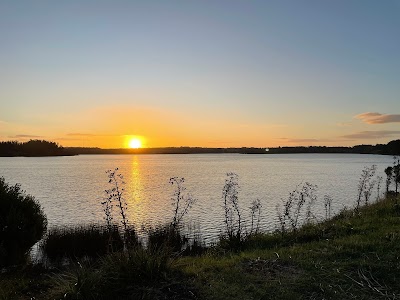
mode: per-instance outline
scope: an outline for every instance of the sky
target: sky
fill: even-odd
[[[240,0],[123,1],[119,0],[18,1],[0,0],[0,141],[44,139],[58,142],[61,146],[123,148],[131,137],[139,137],[145,147],[188,146],[215,147],[265,147],[309,145],[343,146],[383,143],[400,138],[400,0],[371,1],[363,0],[312,1],[308,0]]]

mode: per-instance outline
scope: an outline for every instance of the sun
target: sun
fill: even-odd
[[[133,139],[130,139],[128,144],[129,146],[129,148],[136,149],[140,148],[142,147],[142,143],[140,139],[136,138],[131,138]]]

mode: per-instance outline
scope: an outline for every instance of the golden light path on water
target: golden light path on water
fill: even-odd
[[[132,156],[130,164],[130,173],[129,180],[130,181],[126,182],[128,195],[126,195],[126,199],[128,207],[132,208],[128,212],[128,219],[134,224],[144,224],[148,220],[148,216],[147,212],[149,208],[146,207],[143,190],[142,177],[140,159],[136,156]]]

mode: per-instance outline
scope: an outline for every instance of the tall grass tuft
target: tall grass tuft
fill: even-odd
[[[69,227],[57,227],[50,229],[40,244],[40,248],[43,254],[44,258],[48,258],[52,261],[57,261],[66,258],[74,260],[84,257],[95,258],[99,256],[104,255],[110,252],[122,250],[124,244],[123,239],[117,225],[112,225],[111,227],[94,224],[90,225]],[[136,233],[133,228],[128,228],[127,233],[128,231],[130,244],[135,245],[139,244]]]
[[[63,292],[64,299],[155,299],[151,292],[153,287],[160,285],[160,282],[166,280],[171,271],[170,260],[168,254],[162,250],[154,250],[150,251],[139,247],[139,248],[127,250],[130,253],[122,252],[118,252],[110,254],[102,258],[97,265],[87,266],[78,265],[76,268],[55,278],[55,282]]]
[[[162,249],[165,251],[172,253],[179,253],[184,250],[188,243],[188,238],[182,234],[179,228],[175,228],[172,224],[168,224],[164,225],[160,225],[156,227],[150,228],[147,230],[148,238],[148,248],[152,251],[157,251]]]

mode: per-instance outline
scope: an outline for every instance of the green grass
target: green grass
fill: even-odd
[[[359,215],[354,215],[349,211],[321,224],[305,226],[296,233],[264,235],[255,236],[247,242],[246,249],[238,253],[228,253],[222,256],[212,252],[199,258],[181,258],[180,267],[186,275],[192,277],[201,299],[400,299],[400,212],[395,208],[393,200],[387,199],[361,209]]]
[[[58,271],[54,274],[48,272],[47,277],[43,275],[34,280],[39,288],[33,289],[31,270],[0,274],[0,299],[29,299],[28,294],[40,299],[61,299],[66,294],[65,298],[74,299],[133,299],[322,299],[400,299],[400,212],[393,199],[385,199],[377,203],[361,208],[357,214],[351,211],[346,211],[323,223],[305,226],[295,233],[259,235],[254,235],[243,244],[240,251],[231,251],[218,247],[210,249],[202,255],[194,257],[189,256],[173,258],[162,252],[154,252],[139,248],[129,255],[118,253],[105,257],[93,265],[71,267],[67,270]]]

